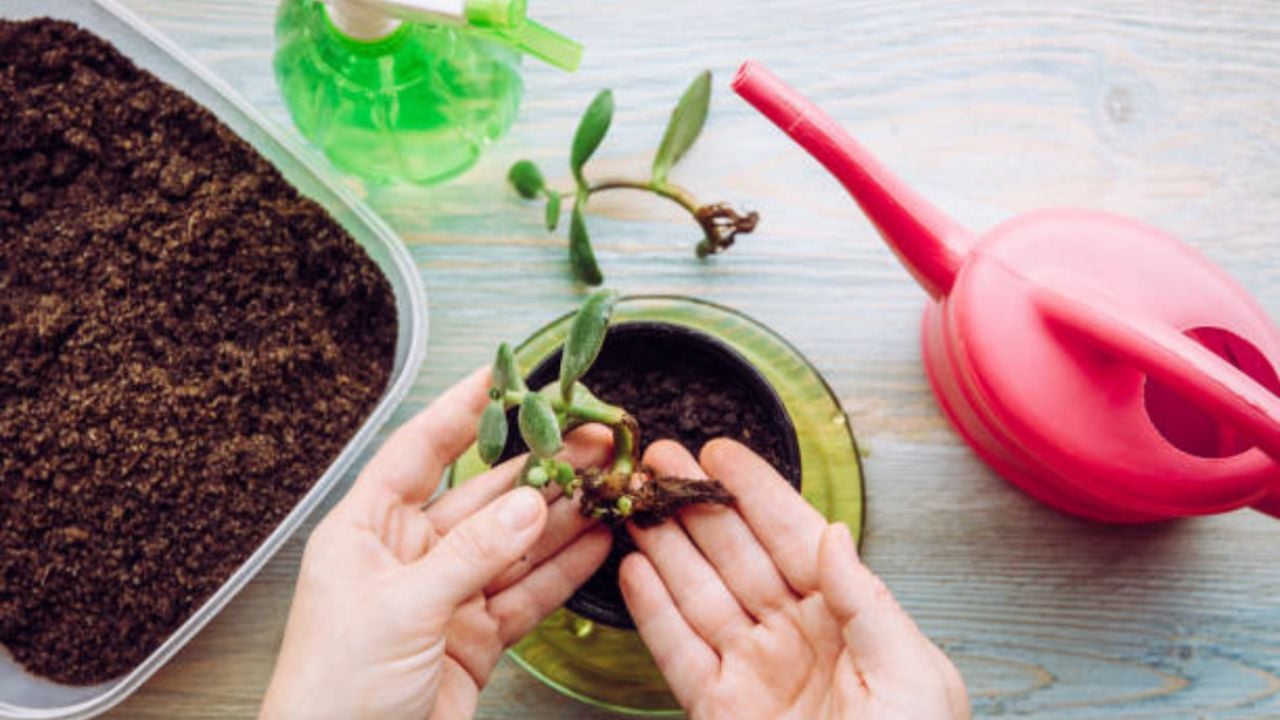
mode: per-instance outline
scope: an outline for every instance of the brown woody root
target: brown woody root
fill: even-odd
[[[603,481],[602,475],[589,473],[584,479],[579,499],[580,511],[584,516],[598,517],[608,525],[620,525],[629,520],[641,527],[653,527],[674,516],[679,509],[694,504],[715,504],[732,507],[735,503],[735,497],[717,480],[704,480],[654,475],[648,470],[633,474],[627,491],[619,492],[614,484]],[[618,510],[618,499],[624,497],[630,499],[630,512],[624,514]]]

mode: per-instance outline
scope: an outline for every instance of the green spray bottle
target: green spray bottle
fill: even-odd
[[[276,22],[275,76],[287,106],[299,130],[341,170],[375,182],[435,183],[451,178],[473,166],[486,145],[505,133],[514,120],[523,90],[519,67],[523,52],[566,70],[575,70],[583,53],[580,45],[526,18],[526,0],[282,0]]]

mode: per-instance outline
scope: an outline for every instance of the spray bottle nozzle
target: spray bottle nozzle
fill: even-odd
[[[584,49],[580,44],[532,20],[527,17],[527,0],[326,0],[332,11],[331,16],[340,29],[357,39],[370,40],[383,35],[400,21],[429,22],[469,26],[496,40],[565,70],[577,70]]]

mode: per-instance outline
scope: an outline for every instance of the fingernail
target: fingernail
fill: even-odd
[[[535,522],[538,517],[543,500],[539,494],[530,488],[520,488],[510,493],[502,499],[497,509],[497,516],[500,523],[511,530],[522,530],[527,528]]]

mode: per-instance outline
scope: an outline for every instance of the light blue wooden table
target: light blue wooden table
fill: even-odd
[[[741,59],[755,56],[819,101],[883,159],[959,220],[979,231],[1016,212],[1060,203],[1127,213],[1163,227],[1204,251],[1252,290],[1275,318],[1280,316],[1280,5],[1274,1],[1031,2],[666,0],[534,0],[534,14],[587,44],[586,64],[573,76],[530,64],[524,110],[517,127],[466,176],[445,187],[361,189],[409,244],[425,278],[431,307],[430,356],[400,421],[469,369],[486,361],[498,339],[517,340],[572,306],[581,291],[567,281],[563,240],[541,231],[537,210],[522,206],[502,184],[507,165],[522,155],[543,161],[558,182],[576,116],[597,89],[614,87],[620,109],[597,172],[645,171],[670,105],[694,72],[710,66],[717,78],[709,131],[674,176],[698,193],[760,210],[762,226],[729,254],[701,264],[691,257],[695,229],[667,204],[631,193],[602,196],[592,204],[597,250],[610,284],[625,292],[668,292],[702,296],[749,312],[787,337],[812,359],[837,391],[869,456],[865,463],[870,504],[864,555],[928,632],[958,661],[980,715],[1055,718],[1280,718],[1280,524],[1249,512],[1141,528],[1099,528],[1061,516],[1036,505],[985,469],[951,432],[930,397],[916,349],[920,292],[836,184],[728,91],[726,82]],[[303,538],[299,537],[172,663],[114,715],[123,718],[235,718],[253,715],[279,641]],[[125,0],[283,126],[289,124],[270,73],[272,0]],[[505,661],[482,698],[481,717],[555,718],[608,716],[554,694]]]

